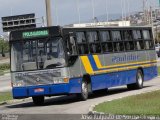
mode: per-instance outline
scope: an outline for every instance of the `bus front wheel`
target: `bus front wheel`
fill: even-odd
[[[32,96],[33,103],[36,105],[43,105],[44,103],[44,96],[34,96],[33,98]]]
[[[137,72],[136,79],[136,83],[132,84],[128,84],[127,87],[127,88],[131,90],[138,89],[142,89],[143,87],[144,78],[143,75],[142,70],[138,69]]]
[[[88,92],[89,94],[88,89],[88,84],[86,80],[83,80],[81,86],[81,93],[76,95],[78,95],[78,99],[79,98],[84,101],[88,99]]]

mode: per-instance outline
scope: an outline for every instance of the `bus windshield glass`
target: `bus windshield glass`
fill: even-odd
[[[11,71],[24,71],[35,70],[52,69],[58,67],[63,67],[65,64],[65,58],[63,46],[62,42],[62,38],[51,38],[51,39],[29,40],[25,40],[11,43]]]

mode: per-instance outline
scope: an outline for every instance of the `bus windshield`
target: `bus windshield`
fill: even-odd
[[[65,64],[65,58],[63,46],[62,42],[62,38],[52,38],[50,39],[31,40],[25,40],[18,42],[13,42],[11,45],[11,71],[20,71],[35,70],[52,69],[58,67],[63,67]]]

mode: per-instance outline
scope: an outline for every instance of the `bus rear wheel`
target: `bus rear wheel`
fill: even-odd
[[[79,98],[84,101],[88,99],[88,92],[89,94],[88,89],[88,84],[86,80],[83,80],[81,86],[81,93],[76,95],[78,95],[78,99]]]
[[[43,105],[44,103],[44,96],[34,96],[33,98],[32,96],[33,103],[36,105]]]
[[[143,87],[144,78],[143,75],[142,70],[138,69],[137,72],[136,79],[136,83],[132,84],[128,84],[127,87],[127,88],[131,90],[138,89],[142,89]]]

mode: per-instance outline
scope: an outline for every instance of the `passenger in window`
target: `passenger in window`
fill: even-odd
[[[142,39],[141,31],[139,30],[135,30],[134,29],[133,34],[134,39],[138,39],[136,40],[141,39]]]
[[[139,41],[138,40],[137,45],[138,50],[143,50],[144,49],[144,45],[143,41]]]
[[[102,47],[104,52],[108,52],[109,50],[108,45],[107,44],[103,44]]]
[[[145,43],[145,47],[147,50],[150,49],[149,45],[149,41],[146,41]]]
[[[80,46],[79,47],[79,53],[81,54],[85,54],[84,46],[82,45]]]
[[[101,48],[100,44],[95,44],[96,46],[96,52],[94,53],[101,53]]]
[[[133,46],[135,46],[133,42],[130,42],[130,50],[135,50],[135,47]]]
[[[141,50],[142,49],[144,49],[144,45],[143,41],[140,41]]]
[[[115,47],[114,47],[116,52],[119,52],[120,50],[120,48],[119,43],[115,43]]]
[[[128,41],[126,44],[126,50],[131,50],[130,43]]]
[[[149,44],[149,48],[151,49],[155,48],[154,47],[153,41],[150,41]]]
[[[124,34],[124,40],[132,40],[130,31],[125,31]]]
[[[92,53],[96,53],[96,48],[95,44],[91,44],[90,47],[90,52]]]

